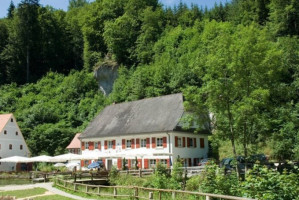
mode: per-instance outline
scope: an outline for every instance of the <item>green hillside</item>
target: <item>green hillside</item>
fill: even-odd
[[[44,152],[52,155],[62,153],[76,132],[83,131],[86,126],[101,109],[110,103],[128,101],[174,93],[183,92],[186,101],[185,106],[188,111],[213,113],[212,124],[215,132],[211,138],[213,147],[229,146],[228,155],[233,153],[247,155],[261,152],[265,150],[275,159],[299,159],[299,121],[298,117],[299,105],[298,101],[299,93],[299,2],[291,0],[234,0],[226,4],[215,5],[211,10],[193,5],[189,7],[182,3],[172,8],[166,8],[159,4],[157,0],[101,0],[90,3],[83,0],[71,0],[68,12],[40,6],[38,0],[24,0],[15,7],[11,5],[6,18],[0,20],[0,113],[13,112],[33,154],[36,155]],[[93,69],[108,61],[116,62],[120,66],[119,73],[112,92],[107,98],[103,96],[92,73]]]

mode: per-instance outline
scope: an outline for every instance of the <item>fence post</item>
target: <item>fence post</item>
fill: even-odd
[[[76,191],[77,187],[76,183],[74,183],[74,191]]]
[[[139,199],[138,196],[138,189],[139,188],[135,187],[134,195],[135,199]]]
[[[98,194],[100,194],[100,187],[98,187]]]
[[[206,200],[211,200],[210,196],[206,196]]]
[[[64,187],[66,187],[66,181],[64,179],[63,183],[64,181]]]
[[[88,185],[86,185],[86,193],[88,193]]]
[[[117,189],[118,188],[114,187],[114,198],[116,198],[117,194]]]
[[[161,191],[159,191],[159,200],[161,200]]]
[[[140,168],[139,171],[139,177],[142,177],[142,172]]]
[[[153,198],[153,192],[149,192],[149,199],[152,200]]]
[[[176,199],[176,194],[174,190],[172,193],[172,199],[176,200],[174,199]]]

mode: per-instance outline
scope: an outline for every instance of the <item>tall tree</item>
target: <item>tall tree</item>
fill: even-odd
[[[11,1],[8,9],[7,18],[10,19],[13,17],[13,13],[15,9],[15,5],[14,5],[13,1]]]
[[[69,3],[68,10],[70,10],[74,8],[79,8],[84,6],[88,4],[88,1],[86,0],[69,0]]]
[[[39,27],[38,22],[38,16],[39,0],[22,0],[18,7],[18,16],[20,20],[19,34],[22,39],[23,45],[25,47],[26,55],[26,81],[29,82],[30,80],[30,57],[33,57],[32,52],[35,43],[34,41],[38,40]]]

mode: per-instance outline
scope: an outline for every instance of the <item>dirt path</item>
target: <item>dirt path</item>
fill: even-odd
[[[0,191],[6,191],[19,190],[23,190],[35,188],[44,188],[50,192],[51,194],[55,194],[67,197],[78,200],[86,200],[86,198],[81,197],[67,193],[58,189],[53,187],[53,183],[49,182],[50,183],[40,183],[25,185],[9,185],[0,187]]]

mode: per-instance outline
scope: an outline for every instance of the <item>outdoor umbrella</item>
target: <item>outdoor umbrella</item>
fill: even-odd
[[[41,155],[41,156],[32,157],[30,158],[31,162],[51,162],[51,160],[53,157],[45,155]]]
[[[59,155],[54,157],[49,160],[52,162],[65,162],[69,160],[80,160],[81,156],[77,154],[67,153],[68,154]]]
[[[53,167],[62,167],[66,165],[63,163],[57,163],[53,165],[55,166]]]
[[[1,159],[0,158],[0,162],[5,162],[20,163],[27,163],[32,162],[28,157],[16,156],[11,156],[13,157],[9,157]]]
[[[80,165],[80,163],[69,163],[65,165],[67,168],[79,167]]]
[[[101,161],[98,161],[94,162],[89,165],[88,166],[87,168],[89,169],[102,167],[103,166],[103,162]]]

